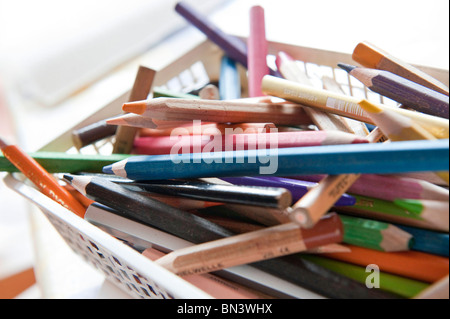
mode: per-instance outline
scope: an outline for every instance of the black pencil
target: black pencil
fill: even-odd
[[[339,63],[338,66],[342,68],[361,82],[371,90],[382,95],[398,102],[405,106],[424,113],[449,119],[449,96],[443,94],[387,71],[355,66]]]
[[[235,235],[235,233],[195,215],[177,209],[129,190],[107,179],[96,177],[68,175],[64,175],[65,180],[72,184],[76,189],[91,199],[118,211],[122,216],[154,227],[196,244],[214,240]],[[329,298],[339,298],[350,299],[365,298],[376,299],[397,298],[399,297],[376,289],[369,289],[364,285],[309,262],[300,257],[290,259],[291,255],[279,258],[266,260],[251,264],[255,267],[280,278]]]
[[[199,181],[177,180],[165,180],[142,182],[116,180],[115,182],[125,187],[128,185],[139,187],[143,190],[164,195],[178,196],[205,201],[247,205],[285,209],[291,205],[292,201],[292,195],[287,189],[279,187],[271,187],[249,186],[217,184]]]

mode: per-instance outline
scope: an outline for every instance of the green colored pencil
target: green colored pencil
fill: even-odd
[[[102,168],[105,166],[130,157],[130,155],[126,154],[100,155],[70,154],[59,152],[33,152],[28,154],[33,158],[45,169],[50,173],[66,173],[89,172],[98,173],[102,172]],[[0,155],[0,172],[18,172],[18,169],[6,158],[2,155]]]
[[[419,281],[387,273],[379,272],[379,289],[381,289],[388,292],[393,293],[405,298],[412,298],[428,287],[430,284]],[[370,283],[374,283],[369,276],[375,277],[374,271],[366,271],[365,267],[358,266],[314,255],[302,255],[303,258],[328,269],[362,283],[366,284],[366,280]],[[374,287],[373,289],[378,289]]]
[[[392,201],[388,201],[375,198],[351,194],[356,200],[355,205],[346,207],[334,207],[334,211],[350,214],[359,217],[374,219],[397,224],[434,230],[449,232],[448,216],[447,212],[447,222],[445,223],[436,221],[433,214],[422,214],[410,207],[404,208]]]
[[[405,231],[389,223],[373,220],[349,216],[339,215],[344,226],[344,237],[343,242],[348,244],[386,252],[405,251],[409,250],[413,242],[413,236]]]

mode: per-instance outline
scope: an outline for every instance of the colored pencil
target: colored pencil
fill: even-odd
[[[435,224],[443,224],[448,226],[449,220],[449,201],[418,200],[406,199],[397,199],[393,202],[399,206],[418,216]]]
[[[414,236],[413,244],[411,250],[423,252],[442,256],[449,257],[449,234],[440,232],[433,231],[402,225],[395,225]]]
[[[154,89],[153,87],[151,94],[152,98],[165,97],[175,98],[192,99],[200,99],[200,96],[191,94],[169,90],[163,87],[155,87]]]
[[[128,101],[136,101],[140,100],[145,99],[149,96],[153,83],[154,78],[156,74],[156,71],[149,68],[143,66],[139,66],[133,86],[130,92],[130,95]],[[134,139],[138,131],[137,127],[123,126],[119,126],[116,131],[114,144],[113,147],[113,154],[129,154],[132,149]]]
[[[221,179],[236,185],[258,186],[273,187],[282,187],[290,191],[292,195],[292,205],[296,202],[308,192],[308,190],[317,185],[317,183],[286,178],[273,176],[259,176],[257,177],[222,177]],[[354,197],[350,195],[344,193],[334,204],[336,206],[342,206],[353,205],[356,201]]]
[[[306,86],[295,82],[271,76],[264,76],[262,86],[263,93],[285,99],[292,102],[299,103],[325,111],[354,119],[370,124],[375,124],[370,116],[358,104],[361,99],[321,89],[316,89],[310,86]],[[437,138],[449,138],[449,120],[438,117],[401,108],[388,107],[381,104],[376,104],[379,108],[392,110],[410,118],[423,127]]]
[[[220,99],[220,95],[218,87],[212,84],[208,84],[199,91],[199,95],[200,99],[218,100]]]
[[[157,260],[156,263],[181,276],[210,272],[238,265],[245,264],[303,251],[320,246],[341,241],[343,232],[342,225],[338,216],[334,214],[325,217],[313,228],[309,230],[300,229],[299,225],[292,223],[284,224],[242,234],[176,250]]]
[[[342,175],[330,175],[321,180],[317,185],[312,188],[293,205],[290,212],[290,218],[301,225],[305,228],[312,228],[329,210],[349,187],[351,184],[359,178],[359,174],[344,174]]]
[[[83,154],[77,153],[73,154],[60,152],[30,152],[26,154],[34,159],[38,163],[49,173],[73,173],[85,171],[86,172],[102,172],[102,168],[106,165],[128,158],[131,155],[125,154],[99,155],[100,154]],[[4,156],[0,156],[0,171],[7,172],[17,172],[20,170],[15,166]]]
[[[271,123],[240,123],[236,124],[214,123],[206,123],[199,121],[197,125],[197,121],[185,122],[186,121],[178,122],[175,124],[164,126],[159,126],[155,129],[141,128],[139,133],[139,137],[170,136],[174,131],[178,136],[183,135],[198,135],[216,133],[225,134],[227,129],[232,131],[237,134],[244,133],[261,133],[270,132],[270,129],[276,129],[275,125]],[[175,132],[174,129],[178,129]]]
[[[185,276],[183,279],[206,292],[214,298],[223,299],[269,299],[274,298],[260,292],[259,292],[233,282],[208,273],[205,274]],[[162,252],[154,248],[150,247],[143,251],[142,255],[154,261],[155,261],[166,255]]]
[[[128,113],[130,114],[125,114],[106,119],[105,121],[108,125],[113,126],[118,126],[138,128],[145,128],[154,129],[158,127],[152,119],[147,117],[137,116],[136,114]]]
[[[269,68],[267,65],[268,46],[266,38],[265,25],[265,15],[263,7],[259,6],[252,6],[250,9],[250,28],[247,42],[248,52],[247,56],[248,74],[248,93],[249,97],[256,97],[263,96],[261,89],[261,83],[263,76],[269,74]]]
[[[384,143],[350,144],[343,148],[337,145],[276,149],[270,149],[268,154],[257,154],[262,150],[248,151],[237,151],[202,153],[194,153],[173,155],[138,155],[104,167],[103,172],[109,174],[113,174],[135,180],[145,180],[210,177],[237,176],[252,176],[270,174],[281,176],[308,174],[325,174],[384,173],[395,173],[409,171],[419,171],[442,170],[448,168],[448,140],[439,140],[437,141],[415,141]],[[378,164],[383,160],[383,165]],[[268,166],[260,166],[269,163]]]
[[[344,226],[344,236],[343,241],[344,243],[381,251],[390,252],[409,251],[413,243],[413,236],[410,234],[394,225],[379,221],[343,215],[339,215]]]
[[[248,48],[246,43],[240,39],[226,33],[216,25],[206,16],[202,14],[186,2],[182,1],[176,4],[175,11],[190,23],[207,36],[209,40],[213,42],[223,50],[227,56],[247,68],[248,64],[247,58],[248,54]],[[270,74],[276,74],[276,71],[270,70]]]
[[[305,108],[305,112],[310,116],[316,126],[321,130],[337,130],[345,132],[354,133],[353,129],[348,124],[344,118],[340,116],[312,108]],[[277,54],[276,62],[278,69],[284,78],[304,85],[312,86],[311,82],[308,78],[305,73],[291,56],[285,52],[282,51]]]
[[[380,290],[384,290],[394,294],[396,294],[404,298],[412,298],[429,286],[429,284],[424,282],[404,277],[383,272],[380,271],[379,278]],[[366,285],[366,281],[371,273],[366,271],[366,267],[359,266],[330,259],[328,258],[316,255],[310,255],[303,257],[306,259],[334,271],[335,272],[347,276]],[[373,288],[371,290],[379,290]]]
[[[282,148],[325,145],[354,144],[363,143],[367,143],[368,140],[352,134],[336,131],[312,131],[252,133],[248,134],[244,133],[238,134],[234,134],[233,129],[226,130],[223,136],[219,130],[214,130],[212,126],[210,131],[205,131],[203,135],[179,135],[146,137],[137,138],[134,143],[134,149],[138,150],[138,154],[158,155],[185,152],[183,153],[206,152],[213,146],[214,151],[221,151],[263,149],[268,149],[272,147]],[[253,131],[253,127],[249,130]]]
[[[227,277],[231,274],[231,278],[239,282],[245,278],[245,282],[250,283],[256,289],[266,291],[272,295],[281,295],[281,298],[288,296],[294,296],[301,298],[305,292],[303,287],[317,293],[313,295],[321,297],[338,298],[395,298],[395,296],[381,291],[371,290],[359,283],[302,259],[298,256],[294,258],[287,256],[253,264],[250,271],[240,271],[235,268],[226,270]],[[166,252],[192,245],[192,243],[149,226],[124,217],[126,212],[113,209],[95,202],[88,209],[85,219],[137,249],[143,250],[149,247],[154,247]]]
[[[382,95],[398,102],[411,109],[428,114],[449,119],[449,96],[440,93],[387,71],[361,67],[352,66],[347,64],[339,63],[338,66],[346,71],[361,82],[371,90]]]
[[[387,109],[384,110],[366,100],[362,100],[359,104],[372,118],[376,124],[390,140],[395,141],[418,140],[437,140],[434,136],[413,121],[400,114],[395,113]],[[449,184],[449,177],[448,168],[444,171],[435,173],[445,182]]]
[[[444,94],[449,95],[449,88],[445,85],[429,75],[415,67],[384,51],[372,44],[367,42],[360,42],[355,48],[352,55],[353,60],[366,67],[388,71],[439,92]]]
[[[116,183],[123,185],[129,185],[136,186],[147,191],[165,195],[179,196],[194,199],[213,202],[232,203],[237,204],[270,207],[284,209],[290,206],[292,202],[292,197],[290,192],[284,188],[276,187],[245,186],[216,184],[199,181],[163,180],[159,181],[138,182],[130,181],[123,181],[117,180]]]
[[[414,178],[389,175],[364,174],[349,188],[348,193],[392,201],[398,198],[413,199],[424,199],[449,201],[449,190],[443,187],[438,186],[429,182]],[[302,176],[294,176],[290,178],[313,182],[317,182],[323,179],[324,175],[304,175]]]
[[[448,275],[438,281],[427,288],[414,297],[414,299],[449,299],[449,275]]]
[[[221,60],[221,64],[219,80],[219,91],[221,100],[240,99],[241,97],[241,83],[239,71],[235,61],[224,55]]]
[[[117,127],[113,125],[108,125],[105,120],[102,120],[97,122],[75,130],[72,133],[72,140],[75,147],[79,150],[84,147],[100,140],[111,136],[116,133]]]
[[[429,283],[437,281],[449,273],[449,262],[448,258],[420,252],[409,251],[405,252],[382,252],[352,245],[344,245],[352,250],[348,253],[330,253],[322,256],[365,267],[370,264],[374,264],[378,266],[381,272],[389,273]]]
[[[0,137],[0,148],[5,157],[34,184],[41,192],[61,205],[81,217],[84,216],[85,210],[84,206],[75,198],[62,186],[60,185],[58,181],[35,160],[16,145],[10,145]]]
[[[403,225],[428,229],[448,232],[449,228],[448,222],[446,223],[439,223],[435,220],[448,220],[448,212],[446,217],[441,214],[432,213],[428,214],[418,214],[410,211],[397,205],[393,202],[357,195],[353,194],[357,201],[354,206],[344,206],[334,207],[335,210],[339,212],[348,213],[359,217],[370,218]]]
[[[305,112],[302,106],[297,104],[257,102],[243,99],[239,100],[229,100],[225,101],[219,100],[191,100],[168,98],[157,98],[151,100],[129,103],[125,103],[122,108],[126,112],[134,113],[146,117],[165,120],[186,121],[199,120],[208,122],[227,123],[273,123],[276,125],[307,125],[312,122]]]

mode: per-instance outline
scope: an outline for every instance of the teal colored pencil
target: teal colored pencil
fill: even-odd
[[[178,154],[179,149],[172,155],[134,156],[122,161],[104,167],[103,172],[137,180],[237,176],[251,176],[269,174],[274,175],[289,176],[307,174],[327,174],[376,173],[383,174],[418,171],[436,171],[448,169],[449,161],[449,140],[396,142],[388,143],[379,143],[306,147],[260,150],[192,153]]]
[[[75,154],[71,154],[56,152],[35,152],[33,153],[27,153],[34,159],[45,169],[50,173],[65,173],[88,172],[95,172],[97,173],[102,172],[102,168],[107,165],[123,160],[130,157],[130,155],[115,154],[113,155],[95,155]],[[18,172],[18,169],[7,159],[2,155],[0,155],[0,172]]]
[[[241,98],[241,92],[240,77],[237,66],[236,62],[225,55],[221,61],[221,65],[219,81],[219,87],[220,99],[224,100],[233,99],[237,99]]]
[[[449,234],[445,233],[427,230],[414,227],[410,227],[402,225],[398,225],[396,226],[409,233],[414,237],[413,244],[411,250],[419,251],[427,253],[449,257]]]

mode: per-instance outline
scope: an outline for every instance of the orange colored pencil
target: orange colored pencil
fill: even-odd
[[[379,265],[380,271],[390,273],[430,283],[437,281],[449,273],[449,259],[444,257],[416,251],[398,252],[383,252],[361,247],[350,245],[344,245],[351,249],[351,253],[332,253],[324,254],[326,257],[362,266],[366,266],[370,264]]]
[[[15,145],[10,145],[0,138],[0,148],[7,159],[13,164],[46,195],[81,217],[83,217],[86,210],[82,204],[75,198],[62,186],[58,182],[53,176],[49,173],[37,162],[25,152]]]

